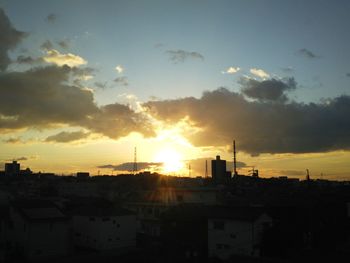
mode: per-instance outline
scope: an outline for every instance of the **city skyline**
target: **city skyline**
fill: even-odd
[[[31,8],[22,2],[0,0],[0,156],[0,168],[5,162],[16,160],[33,170],[69,174],[79,171],[87,171],[94,175],[122,171],[134,162],[134,150],[136,146],[138,167],[186,177],[190,164],[192,176],[204,176],[205,160],[214,159],[217,154],[227,161],[232,161],[232,141],[236,139],[240,172],[246,174],[254,167],[259,170],[262,177],[286,175],[305,179],[306,169],[310,169],[311,177],[335,180],[350,180],[350,123],[348,117],[350,113],[350,54],[348,50],[350,39],[348,32],[350,3],[343,1],[184,1],[61,1],[30,1]]]

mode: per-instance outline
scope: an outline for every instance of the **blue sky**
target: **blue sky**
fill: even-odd
[[[63,66],[57,59],[70,56],[78,69],[92,69],[91,79],[80,80],[77,92],[91,91],[92,101],[85,107],[100,114],[96,122],[102,119],[108,122],[96,127],[87,120],[88,112],[81,119],[62,121],[66,116],[61,112],[49,117],[45,126],[33,112],[33,124],[20,125],[0,133],[5,153],[0,157],[2,161],[21,155],[39,156],[49,152],[62,157],[73,148],[88,155],[93,152],[94,145],[101,151],[108,141],[112,139],[115,149],[130,144],[142,145],[147,148],[154,143],[151,138],[164,138],[164,134],[171,136],[160,143],[151,155],[156,156],[165,144],[176,149],[187,159],[204,158],[219,152],[229,158],[230,154],[225,147],[231,143],[227,140],[231,130],[238,143],[242,145],[245,156],[243,161],[257,163],[270,170],[288,166],[285,161],[273,168],[267,164],[278,154],[292,154],[295,162],[290,169],[297,169],[297,164],[314,157],[307,156],[300,159],[301,154],[328,154],[343,150],[348,157],[348,124],[344,118],[349,106],[347,100],[350,94],[350,35],[348,31],[350,24],[350,1],[279,1],[275,0],[237,1],[69,1],[40,1],[0,0],[0,7],[4,11],[14,29],[27,33],[16,45],[4,49],[12,61],[0,76],[6,78],[7,74],[21,72],[31,76],[30,69],[42,72],[39,68],[57,67],[53,71],[59,71]],[[229,123],[239,117],[229,115],[233,108],[215,107],[221,103],[214,99],[220,86],[228,90],[227,96],[236,101],[236,95],[242,96],[239,102],[245,110],[246,119],[258,122],[261,116],[252,116],[258,106],[271,113],[264,123],[273,122],[273,127],[267,128],[262,124],[259,128],[273,134],[273,128],[280,123],[271,121],[276,115],[276,108],[284,106],[292,111],[286,133],[281,130],[281,150],[266,146],[266,136],[261,136],[261,148],[252,149],[245,144],[246,136],[242,130],[231,127],[213,139],[211,134],[222,132],[211,127],[202,119],[201,113],[207,109],[206,102],[210,101],[217,112],[218,119],[224,119]],[[338,131],[318,132],[321,140],[332,135],[343,138],[341,142],[334,140],[318,146],[312,145],[308,148],[288,146],[291,141],[300,142],[316,136],[299,135],[299,129],[317,130],[326,125],[329,119],[335,119],[333,127],[338,123],[345,129]],[[80,137],[86,140],[77,146],[75,140],[52,143],[55,135]],[[27,117],[26,111],[12,115],[0,107],[0,117],[8,118]],[[312,125],[308,121],[292,118],[305,110],[312,117]],[[156,114],[140,113],[140,105],[156,108]],[[31,64],[17,63],[19,55],[38,61]],[[118,125],[128,127],[120,130],[110,124],[117,120]],[[339,165],[342,173],[350,172],[350,167]],[[30,141],[19,145],[10,145],[9,141],[17,142],[22,140]],[[136,123],[128,123],[127,114],[132,114],[131,120],[137,119]],[[110,158],[105,162],[127,161],[119,156],[117,161]],[[66,167],[79,167],[85,164],[78,162]],[[52,44],[47,48],[41,47],[47,40]],[[120,105],[131,105],[131,113]],[[152,137],[146,128],[153,124]],[[133,132],[141,134],[146,138],[134,137]],[[32,165],[40,170],[40,164],[33,161]],[[315,103],[317,110],[315,114],[310,103]],[[100,159],[94,163],[95,167],[105,160]],[[186,97],[195,97],[197,101],[188,101]],[[33,99],[43,103],[39,95]],[[201,97],[204,91],[209,91],[206,97]],[[248,126],[243,119],[239,125]],[[212,126],[222,127],[219,121]],[[327,117],[321,118],[325,108]],[[18,97],[24,96],[19,88]],[[142,118],[148,119],[143,127]],[[108,104],[112,112],[106,113]],[[208,140],[205,145],[199,138]],[[338,160],[345,159],[343,152]],[[115,70],[119,64],[122,72]],[[187,142],[192,148],[183,147]],[[160,103],[148,103],[156,99]],[[336,100],[345,95],[345,100]],[[330,169],[331,164],[321,169]],[[63,41],[67,46],[58,45]],[[198,130],[205,131],[199,136]],[[151,158],[144,161],[155,161]]]
[[[32,52],[39,52],[39,45],[47,39],[54,40],[68,39],[71,44],[70,52],[85,57],[89,66],[96,67],[99,71],[95,79],[112,83],[116,76],[114,68],[117,64],[123,65],[130,84],[126,91],[133,93],[145,101],[150,96],[169,98],[188,96],[199,96],[203,90],[211,90],[223,85],[234,90],[239,89],[236,82],[240,74],[233,76],[220,74],[229,66],[241,67],[241,73],[249,74],[249,68],[260,68],[271,74],[281,77],[293,75],[301,87],[295,92],[296,100],[315,101],[323,97],[330,97],[349,93],[348,85],[350,80],[346,75],[350,69],[350,53],[346,51],[350,45],[349,35],[347,31],[350,23],[348,16],[350,5],[347,1],[100,1],[31,1],[32,9],[21,1],[3,1],[2,5],[16,27],[32,34],[23,44],[30,47]],[[169,62],[165,51],[178,49],[197,52],[205,56],[203,61],[189,61],[175,65]],[[298,54],[298,50],[305,48],[319,57],[313,59],[309,59]],[[48,14],[56,14],[55,23],[44,22]],[[282,68],[292,67],[294,72],[284,73]],[[109,90],[108,95],[116,94]],[[158,49],[156,44],[163,44]],[[101,102],[104,95],[99,95]]]

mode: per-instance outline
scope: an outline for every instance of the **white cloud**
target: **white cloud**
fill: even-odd
[[[222,74],[233,74],[237,73],[240,69],[239,67],[230,67],[228,68],[224,71],[222,71]]]
[[[268,73],[261,69],[253,68],[251,70],[250,68],[250,73],[251,73],[256,76],[261,77],[259,78],[266,79],[270,77],[270,75]]]
[[[117,65],[115,68],[115,69],[120,75],[124,70],[124,69],[121,65]]]
[[[85,60],[81,57],[70,53],[64,54],[62,54],[58,51],[54,49],[47,51],[46,56],[43,57],[44,61],[55,64],[59,66],[67,65],[71,67],[73,67],[82,65],[87,64],[87,61]]]

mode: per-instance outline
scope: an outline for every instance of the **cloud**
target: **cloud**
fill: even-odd
[[[11,61],[8,55],[8,51],[13,50],[22,40],[27,34],[23,32],[16,30],[12,25],[10,21],[1,7],[0,9],[0,71],[5,71],[10,63],[11,63]]]
[[[349,77],[350,77],[350,73],[346,73],[346,76]]]
[[[5,160],[8,162],[17,161],[17,162],[21,161],[34,160],[38,159],[38,156],[31,156],[27,157],[24,156],[20,157],[19,157]]]
[[[87,138],[87,137],[91,134],[83,131],[67,132],[64,131],[50,136],[45,139],[46,142],[51,142],[64,143],[76,141]]]
[[[224,71],[222,71],[222,74],[233,74],[237,73],[240,69],[239,67],[230,67],[228,68]]]
[[[62,48],[66,50],[69,49],[70,45],[69,40],[65,39],[65,40],[58,41],[57,44]]]
[[[48,51],[52,49],[53,49],[53,45],[51,41],[49,40],[47,40],[41,44],[40,47],[42,49]]]
[[[229,145],[232,140],[236,139],[237,149],[253,155],[264,153],[302,153],[321,152],[350,149],[350,141],[349,137],[350,131],[350,96],[342,96],[330,99],[325,103],[311,103],[307,104],[294,102],[276,103],[274,101],[248,100],[241,94],[222,88],[212,91],[204,92],[200,99],[191,97],[171,100],[157,101],[151,101],[144,104],[150,114],[159,120],[170,123],[176,123],[187,118],[189,125],[195,128],[191,133],[184,134],[195,146],[220,146]]]
[[[22,72],[11,72],[0,75],[0,129],[16,129],[31,126],[47,126],[52,123],[72,123],[84,118],[90,114],[99,111],[93,100],[93,95],[91,91],[77,87],[63,84],[68,81],[70,75],[73,71],[67,66],[62,67],[50,66],[51,67],[37,68]]]
[[[259,100],[264,101],[273,101],[284,102],[288,100],[287,95],[286,97],[285,92],[296,89],[296,81],[292,78],[285,79],[284,81],[280,80],[272,79],[259,81],[252,79],[241,78],[240,83],[242,87],[241,90],[243,94],[250,98]]]
[[[171,61],[176,64],[178,63],[182,63],[189,59],[204,60],[204,56],[201,54],[197,52],[191,52],[178,49],[180,50],[168,50],[165,52],[169,57],[170,61]]]
[[[71,68],[67,66],[60,67],[54,66],[48,66],[46,67],[40,67],[21,72],[9,72],[5,74],[0,74],[0,133],[8,132],[19,129],[32,128],[41,128],[39,129],[54,127],[58,125],[65,125],[75,127],[81,127],[93,132],[115,139],[125,136],[132,132],[138,132],[146,136],[155,136],[154,128],[148,117],[143,112],[136,112],[129,108],[129,106],[116,103],[98,107],[94,101],[94,96],[92,91],[83,87],[69,84],[69,79],[74,78],[78,78],[87,71],[89,71],[89,68]]]
[[[291,66],[287,67],[281,68],[282,71],[286,73],[290,73],[294,72],[294,71],[293,67],[289,67]]]
[[[114,80],[115,83],[120,86],[128,86],[129,84],[128,78],[124,76],[120,77],[119,77]]]
[[[27,64],[31,65],[38,64],[43,62],[45,61],[41,58],[34,58],[30,56],[19,55],[16,60],[16,63],[21,64]]]
[[[121,65],[117,65],[115,68],[115,69],[120,75],[124,70],[124,69]]]
[[[117,139],[121,137],[126,136],[132,132],[138,132],[142,134],[147,137],[153,136],[155,135],[154,128],[147,116],[142,113],[135,112],[127,106],[121,104],[115,103],[102,106],[99,109],[96,113],[89,115],[89,117],[84,119],[79,122],[79,125],[88,129],[93,132],[99,133],[113,139]]]
[[[110,165],[112,164],[98,166],[97,168],[106,169],[111,169],[115,171],[129,171],[127,172],[133,171],[134,163],[132,162],[127,162],[125,163],[124,163],[116,165]],[[162,165],[162,163],[152,162],[137,162],[137,167],[138,171],[147,170],[152,169],[150,170],[155,170],[159,169]]]
[[[18,144],[22,143],[22,141],[20,137],[13,137],[6,139],[2,140],[3,142],[11,144]]]
[[[53,13],[50,13],[46,18],[46,20],[47,22],[52,24],[56,22],[57,18],[57,15]]]
[[[94,83],[95,87],[97,87],[99,89],[106,89],[107,87],[107,82],[96,82]]]
[[[312,59],[319,58],[319,56],[315,54],[311,51],[305,48],[301,48],[303,49],[299,49],[297,53],[302,56],[306,58]]]
[[[87,61],[85,60],[81,57],[70,53],[64,54],[62,54],[58,51],[54,49],[50,49],[52,50],[48,50],[46,56],[43,57],[43,60],[49,63],[51,63],[55,64],[59,66],[67,65],[71,67],[79,66],[82,65],[87,64]]]
[[[270,75],[268,73],[261,69],[253,68],[251,70],[250,68],[250,73],[263,79],[266,79],[270,77]]]

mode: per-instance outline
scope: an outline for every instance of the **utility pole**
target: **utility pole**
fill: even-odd
[[[233,175],[236,176],[237,176],[238,173],[237,172],[236,155],[236,147],[235,140],[233,140]]]
[[[135,146],[134,151],[134,156],[133,171],[134,176],[135,175],[138,169],[137,168],[137,149]]]

